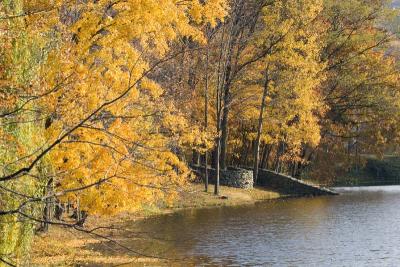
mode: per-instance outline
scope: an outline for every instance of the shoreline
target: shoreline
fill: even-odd
[[[52,225],[47,233],[42,233],[35,236],[32,246],[31,260],[31,264],[35,266],[51,266],[58,265],[69,266],[78,264],[107,265],[124,264],[128,262],[134,262],[140,264],[162,263],[162,260],[149,257],[141,257],[135,256],[126,251],[122,248],[114,255],[110,256],[106,245],[101,246],[108,241],[103,238],[95,237],[88,234],[71,229],[66,230],[65,227]],[[133,213],[124,213],[112,217],[96,216],[90,216],[84,227],[91,229],[101,226],[115,226],[142,221],[150,218],[192,209],[244,206],[251,206],[257,203],[297,196],[283,195],[266,188],[258,187],[251,189],[243,189],[221,186],[221,192],[220,196],[215,196],[212,191],[213,185],[210,185],[209,193],[204,192],[204,184],[190,184],[186,189],[179,193],[179,197],[171,206],[161,207],[154,207],[146,209]],[[122,230],[108,229],[104,229],[95,233],[97,233],[102,236],[118,236]]]

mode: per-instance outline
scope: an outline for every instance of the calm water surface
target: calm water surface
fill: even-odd
[[[151,234],[154,242],[142,243],[137,240],[128,240],[126,245],[131,245],[146,253],[157,253],[169,258],[185,258],[187,264],[206,266],[377,266],[400,266],[400,186],[336,188],[341,194],[340,196],[281,200],[249,206],[229,208],[218,208],[198,210],[190,210],[151,219],[134,226],[135,231],[139,230]]]

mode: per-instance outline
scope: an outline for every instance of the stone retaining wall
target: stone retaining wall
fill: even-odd
[[[253,189],[253,172],[245,169],[237,168],[229,168],[226,170],[220,170],[220,185],[228,186],[238,188],[249,189]],[[204,180],[204,166],[191,166],[192,170]],[[208,171],[209,177],[209,183],[215,183],[216,177],[216,170],[209,167]]]
[[[284,194],[297,195],[307,196],[328,195],[337,195],[337,193],[326,188],[308,184],[302,181],[286,175],[277,173],[269,170],[260,169],[257,183],[262,186],[265,186],[272,189]]]
[[[335,192],[323,187],[306,183],[302,181],[286,175],[277,173],[269,170],[260,169],[257,184],[261,186],[267,187],[282,194],[301,196],[335,195],[338,195]],[[249,169],[239,168],[229,168],[226,170],[220,170],[220,185],[246,189],[250,189],[253,188],[253,171]],[[191,166],[192,170],[204,181],[204,166]],[[216,170],[211,168],[208,169],[210,183],[215,183],[216,175]]]

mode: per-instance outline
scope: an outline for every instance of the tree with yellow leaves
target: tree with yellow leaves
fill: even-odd
[[[319,128],[317,115],[321,110],[323,105],[317,90],[323,76],[318,75],[322,66],[319,62],[319,50],[318,33],[315,29],[310,27],[314,22],[322,9],[322,1],[305,1],[292,2],[276,1],[263,9],[263,24],[275,26],[271,27],[266,26],[258,35],[254,45],[258,48],[269,47],[264,59],[257,64],[261,71],[264,80],[256,135],[254,147],[253,165],[254,181],[257,181],[259,165],[259,150],[262,132],[263,120],[265,110],[267,121],[270,125],[267,129],[271,137],[285,143],[289,147],[293,157],[291,161],[296,162],[296,155],[303,144],[307,143],[313,146],[317,145],[319,141]],[[274,132],[271,126],[278,121],[278,131]],[[269,98],[268,104],[265,102]]]
[[[321,118],[322,132],[321,145],[315,149],[307,148],[304,153],[306,160],[311,162],[308,175],[317,180],[324,176],[329,183],[353,168],[359,169],[362,164],[361,154],[373,154],[382,156],[389,146],[393,147],[397,142],[398,108],[398,101],[399,91],[398,86],[399,76],[395,56],[390,53],[392,43],[396,41],[395,34],[387,30],[383,27],[390,19],[398,14],[397,10],[389,8],[388,1],[334,1],[326,0],[320,20],[326,27],[327,31],[322,35],[323,45],[321,59],[326,66],[320,73],[327,78],[323,84],[321,91],[327,110],[326,115]]]
[[[81,2],[57,1],[48,2],[34,1],[27,4],[20,0],[18,8],[11,4],[12,10],[2,10],[2,25],[6,26],[14,21],[25,21],[15,26],[18,31],[25,31],[53,42],[51,46],[40,47],[46,54],[45,61],[35,65],[37,71],[29,87],[33,94],[26,101],[13,91],[6,91],[2,100],[2,124],[14,124],[20,129],[20,123],[33,123],[41,129],[37,136],[38,142],[29,152],[21,150],[15,155],[17,159],[1,161],[3,172],[0,179],[6,191],[13,190],[7,187],[10,183],[17,183],[30,176],[36,176],[36,168],[45,161],[51,162],[43,196],[29,196],[12,207],[2,209],[1,214],[9,216],[21,216],[45,223],[51,223],[48,219],[29,213],[29,209],[36,203],[57,197],[61,199],[79,199],[81,209],[96,213],[107,213],[138,209],[141,205],[169,200],[174,194],[174,188],[183,184],[189,172],[179,152],[180,147],[193,143],[197,132],[189,129],[188,123],[173,103],[163,96],[166,91],[149,75],[162,64],[178,55],[169,53],[171,44],[180,38],[190,38],[198,43],[206,41],[200,28],[205,24],[214,25],[225,16],[227,8],[225,1],[162,1],[133,1],[111,1]],[[29,107],[26,102],[32,103],[39,115],[31,122],[21,122]],[[15,140],[7,138],[4,149]],[[5,39],[12,32],[5,28]],[[16,190],[13,194],[24,194]],[[29,59],[23,55],[22,59]]]

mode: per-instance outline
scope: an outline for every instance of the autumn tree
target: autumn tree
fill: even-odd
[[[15,10],[2,10],[2,37],[7,38],[2,51],[9,51],[11,30],[9,26],[16,18],[15,32],[26,32],[54,41],[54,45],[46,47],[46,60],[35,65],[36,74],[32,83],[24,83],[21,92],[26,95],[32,93],[24,103],[17,98],[22,94],[8,89],[13,86],[2,87],[2,123],[22,129],[20,125],[33,125],[41,130],[34,135],[37,142],[30,141],[31,149],[19,149],[13,158],[1,160],[2,171],[0,181],[3,190],[12,197],[21,197],[14,206],[1,208],[1,215],[49,223],[48,219],[31,212],[34,203],[43,203],[55,198],[78,200],[82,209],[95,213],[113,213],[125,210],[135,210],[145,203],[149,204],[161,201],[168,201],[174,196],[175,188],[185,183],[189,171],[179,151],[182,147],[192,145],[197,134],[196,129],[190,131],[188,122],[173,102],[164,95],[165,91],[151,75],[160,65],[178,56],[170,50],[171,44],[177,40],[188,38],[195,42],[206,43],[201,29],[204,24],[214,25],[225,16],[227,6],[224,1],[189,1],[182,3],[171,1],[149,1],[107,1],[83,2],[54,1],[49,3],[38,1],[26,3],[20,1],[18,7],[10,4]],[[50,169],[44,187],[50,184],[55,189],[34,195],[26,195],[17,188],[9,187],[11,183],[19,183],[28,177],[37,177],[36,170],[45,161],[49,162]],[[38,114],[34,121],[20,121],[31,111],[32,106]],[[16,139],[1,139],[7,142],[1,146],[3,151]],[[8,61],[4,68],[10,69],[14,61]],[[24,144],[18,139],[15,146],[24,148]],[[27,55],[18,57],[27,60]],[[1,135],[6,135],[2,126]]]
[[[262,74],[258,80],[265,80],[259,84],[262,93],[254,146],[253,165],[254,181],[257,181],[259,165],[259,153],[261,138],[263,134],[263,127],[264,111],[267,119],[267,133],[269,141],[273,139],[286,143],[287,150],[291,155],[290,161],[297,162],[298,158],[298,152],[303,144],[317,145],[319,141],[319,128],[317,114],[322,111],[322,102],[317,89],[324,76],[318,74],[323,65],[319,64],[319,44],[315,21],[322,8],[322,1],[301,1],[295,2],[277,1],[263,9],[264,28],[257,35],[254,49],[268,49],[265,57],[256,64]],[[272,129],[278,126],[277,133]],[[277,121],[278,125],[274,125]]]
[[[396,35],[382,27],[398,12],[389,8],[388,1],[325,1],[324,9],[321,19],[328,29],[325,36],[321,59],[327,65],[321,73],[327,77],[322,88],[322,93],[329,112],[321,119],[323,125],[321,145],[316,150],[307,148],[304,154],[307,160],[314,162],[312,177],[336,177],[339,169],[341,173],[350,169],[353,164],[360,165],[360,153],[367,153],[382,155],[386,148],[386,144],[395,143],[397,139],[398,87],[398,71],[395,61],[395,57],[388,52]],[[330,172],[321,173],[322,169]]]
[[[0,6],[0,134],[0,155],[1,177],[18,170],[24,160],[24,156],[32,155],[45,140],[44,130],[41,126],[43,119],[39,104],[35,100],[39,98],[43,93],[38,79],[40,66],[46,61],[48,49],[55,44],[46,38],[46,34],[51,34],[50,30],[41,34],[34,29],[42,22],[24,18],[24,12],[36,12],[35,6],[24,7],[24,1],[1,1]],[[27,253],[35,229],[34,224],[30,223],[22,216],[15,216],[1,213],[5,211],[18,209],[29,197],[39,195],[41,190],[47,182],[49,172],[51,168],[48,159],[44,159],[32,169],[31,174],[22,177],[18,180],[11,180],[0,183],[0,258],[4,257],[7,262],[9,258],[23,259],[23,255]],[[42,204],[29,207],[30,213],[36,216],[41,216]],[[23,260],[17,262],[23,265]]]

